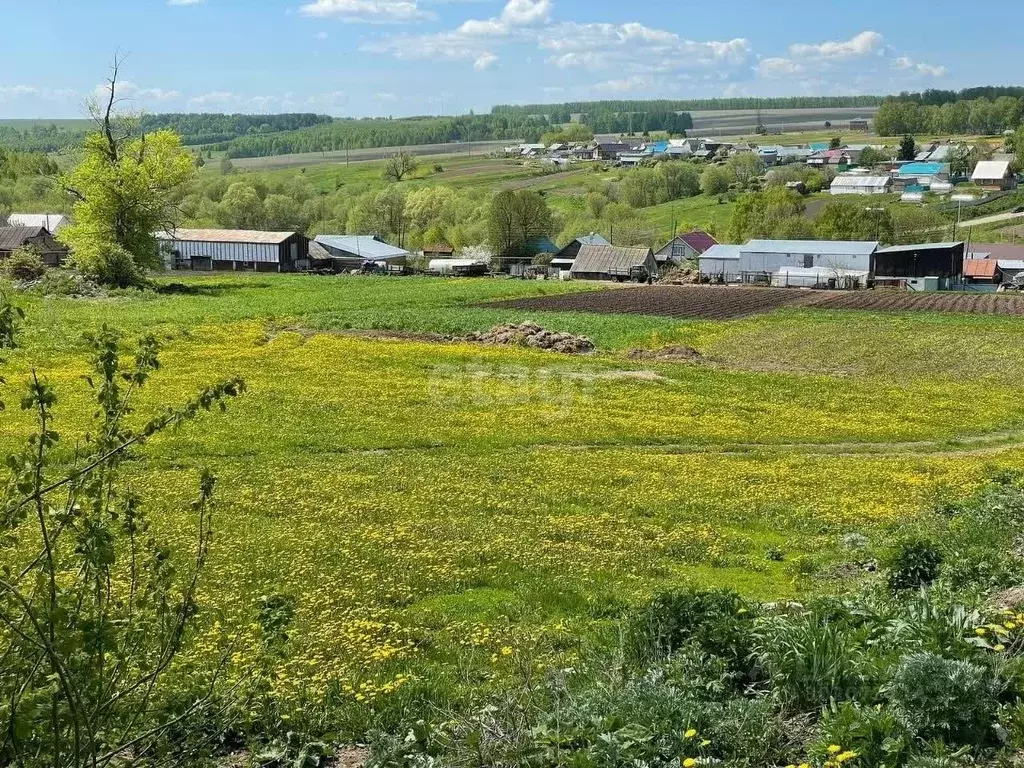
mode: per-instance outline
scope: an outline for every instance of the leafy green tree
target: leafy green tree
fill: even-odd
[[[700,171],[697,166],[689,162],[665,162],[658,165],[658,170],[662,177],[665,189],[665,195],[668,200],[673,200],[691,197],[700,194]]]
[[[397,182],[401,181],[416,171],[418,167],[418,162],[415,157],[411,153],[404,151],[400,151],[389,158],[385,165],[383,176],[385,180],[392,182]]]
[[[898,156],[898,160],[903,161],[913,161],[916,156],[916,142],[913,136],[906,134],[901,141]]]
[[[838,149],[842,146],[842,142],[841,137],[834,137],[830,139],[829,145],[830,149]]]
[[[799,194],[784,187],[770,187],[764,191],[744,194],[737,201],[732,220],[729,237],[734,242],[742,242],[754,238],[781,238],[800,239],[811,235],[810,222],[804,218],[805,203]]]
[[[700,187],[703,194],[711,195],[723,194],[728,191],[730,185],[735,181],[735,177],[729,168],[723,166],[711,165],[706,168],[703,172],[700,179]]]
[[[728,162],[728,166],[731,170],[738,182],[745,187],[748,183],[762,174],[763,168],[760,159],[752,152],[744,152],[731,157]]]
[[[554,228],[553,218],[546,202],[539,193],[529,190],[508,190],[496,193],[490,203],[488,214],[488,243],[499,257],[518,257],[535,255],[530,252],[530,243],[538,238],[550,235]]]
[[[239,229],[261,229],[265,218],[264,204],[255,188],[245,182],[240,181],[231,184],[221,200],[218,211],[218,220],[223,226]]]
[[[137,133],[138,119],[114,114],[119,63],[115,61],[108,87],[108,97],[105,109],[94,103],[90,109],[98,129],[84,138],[82,162],[61,180],[75,201],[72,212],[73,223],[60,231],[56,237],[71,248],[73,260],[84,272],[100,278],[113,273],[104,268],[104,259],[117,252],[128,253],[134,267],[128,274],[118,273],[129,282],[139,281],[145,269],[159,267],[161,263],[156,233],[173,228],[177,224],[173,197],[196,173],[194,158],[182,145],[180,137],[168,129],[146,135]]]
[[[853,200],[833,197],[825,205],[814,223],[814,233],[819,239],[836,240],[872,241],[893,242],[893,227],[892,216],[887,208],[866,204]]]
[[[269,194],[263,202],[264,214],[264,226],[273,230],[286,231],[300,231],[305,229],[306,225],[300,204],[292,197],[279,194]]]
[[[633,170],[628,173],[622,184],[621,190],[624,201],[635,208],[643,208],[663,203],[668,199],[664,182],[664,177],[657,169],[641,167]]]
[[[892,156],[884,151],[869,146],[863,150],[858,161],[858,165],[869,168],[877,165],[888,162],[892,159]]]

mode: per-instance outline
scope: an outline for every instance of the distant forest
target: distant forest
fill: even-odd
[[[724,110],[791,109],[860,107],[878,106],[883,102],[884,96],[837,96],[830,97],[736,98],[720,98],[677,100],[615,100],[519,105],[498,105],[492,108],[492,114],[529,114],[548,115],[553,122],[568,122],[571,115],[583,113],[589,120],[612,114],[625,113],[672,112]]]
[[[175,129],[187,145],[202,145],[225,141],[244,136],[258,136],[304,128],[333,122],[330,116],[307,113],[292,113],[268,115],[234,114],[230,115],[209,113],[195,114],[166,113],[143,115],[140,125],[143,131],[150,132],[169,127]],[[81,125],[71,126],[45,123],[41,121],[24,128],[0,123],[0,146],[23,152],[55,152],[80,146],[86,132],[90,129],[83,120]]]
[[[1017,130],[1024,122],[1024,88],[975,88],[960,92],[942,91],[928,91],[918,94],[904,94],[886,100],[879,109],[874,122],[876,133],[885,136],[920,133],[942,135],[994,135],[1007,130]]]

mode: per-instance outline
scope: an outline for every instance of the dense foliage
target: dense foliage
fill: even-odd
[[[257,157],[308,152],[322,152],[349,149],[505,139],[517,141],[536,141],[551,125],[542,117],[516,114],[512,115],[470,115],[454,117],[428,117],[393,119],[342,119],[309,128],[266,135],[254,135],[211,145],[213,151],[224,151],[232,158]]]
[[[881,136],[893,136],[905,134],[962,135],[976,134],[989,135],[1017,129],[1024,119],[1024,96],[1001,95],[993,99],[985,97],[970,99],[961,98],[943,102],[905,100],[901,97],[888,99],[880,107],[874,122],[875,131]]]

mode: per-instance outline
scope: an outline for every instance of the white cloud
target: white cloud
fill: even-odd
[[[231,104],[236,104],[241,100],[239,96],[229,91],[212,91],[189,99],[188,103],[197,107],[216,106],[221,106]]]
[[[12,100],[27,96],[35,96],[40,95],[39,89],[33,86],[23,85],[18,85],[9,86],[0,86],[0,101]]]
[[[177,90],[155,87],[142,87],[132,81],[122,80],[117,83],[116,96],[119,100],[138,102],[156,102],[161,103],[180,99],[183,95]],[[99,84],[94,88],[93,97],[102,102],[109,97],[109,84]]]
[[[860,33],[846,41],[831,41],[815,44],[796,43],[789,47],[790,56],[797,58],[820,59],[832,60],[857,58],[879,53],[883,51],[884,37],[876,31],[867,30]]]
[[[650,87],[654,84],[653,77],[646,75],[633,75],[622,78],[608,80],[599,83],[594,86],[595,90],[615,93],[631,92]]]
[[[498,56],[489,52],[483,53],[474,60],[473,66],[475,70],[483,71],[491,68],[498,62]]]
[[[551,9],[551,0],[508,0],[501,14],[501,21],[510,26],[524,26],[548,20]]]
[[[206,0],[167,0],[167,4],[171,6],[189,6],[203,4]]]
[[[326,40],[329,38],[329,34],[324,31],[320,31],[314,36],[318,40]]]
[[[397,96],[395,94],[388,92],[378,92],[374,94],[374,99],[381,102],[392,102],[397,100]]]
[[[917,74],[934,77],[940,77],[947,74],[947,68],[940,65],[933,65],[920,62],[916,62],[910,58],[905,56],[901,56],[894,61],[894,65],[897,69],[910,71]]]
[[[415,0],[315,0],[300,7],[300,13],[309,16],[323,18],[334,18],[349,22],[386,23],[403,22],[432,18],[433,14],[419,8]]]

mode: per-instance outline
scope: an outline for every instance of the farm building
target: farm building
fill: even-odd
[[[422,252],[423,256],[429,259],[439,259],[454,258],[455,249],[451,246],[446,244],[435,244],[422,247]]]
[[[941,290],[950,288],[962,279],[965,248],[964,242],[946,242],[893,246],[875,251],[872,270],[876,280],[884,282],[897,281],[917,290]]]
[[[906,184],[915,184],[922,187],[930,187],[933,182],[940,181],[949,181],[949,164],[937,162],[911,162],[903,165],[897,170],[897,178]]]
[[[693,230],[693,231],[678,235],[673,238],[655,253],[655,259],[660,266],[666,263],[678,264],[696,258],[718,243],[710,234],[701,230]]]
[[[1001,191],[1011,189],[1015,184],[1015,179],[1011,170],[1011,162],[1004,160],[993,160],[989,161],[982,161],[978,163],[971,177],[972,182],[983,189],[990,191]]]
[[[56,240],[46,228],[41,226],[9,226],[0,228],[0,259],[6,259],[16,250],[23,247],[33,247],[39,251],[44,262],[51,266],[58,266],[67,255],[67,248]]]
[[[841,170],[849,166],[857,164],[861,155],[861,151],[845,148],[841,149],[832,149],[814,153],[807,160],[807,164],[813,167],[834,167]]]
[[[632,148],[629,144],[619,142],[605,141],[599,141],[592,151],[592,158],[595,160],[616,160],[621,154],[630,152]]]
[[[843,174],[835,177],[830,187],[830,194],[835,195],[851,194],[866,195],[886,194],[891,191],[893,182],[890,176],[871,176],[855,174]]]
[[[849,130],[854,131],[867,132],[869,129],[869,120],[866,118],[854,118],[849,121]]]
[[[581,248],[586,245],[611,245],[601,234],[593,233],[589,234],[575,238],[556,252],[551,262],[551,266],[558,268],[563,268],[568,269],[577,256]]]
[[[784,268],[797,267],[808,269],[819,267],[834,270],[870,271],[872,256],[878,248],[878,242],[840,241],[763,240],[752,240],[740,248],[740,274],[746,279],[756,279],[758,275],[771,275]]]
[[[733,282],[739,279],[740,275],[739,263],[741,246],[735,245],[716,244],[699,256],[699,269],[701,277],[716,282]]]
[[[998,283],[998,265],[996,260],[979,258],[965,258],[963,262],[963,274],[964,282],[969,286],[981,289],[990,287],[993,291]]]
[[[1020,260],[1024,259],[1024,245],[1019,245],[1004,243],[972,243],[970,246],[970,252],[967,258],[978,259],[1011,260]]]
[[[70,223],[69,219],[63,214],[48,213],[37,214],[17,213],[10,213],[7,218],[7,226],[16,227],[42,227],[55,236],[63,228]]]
[[[643,247],[620,247],[608,245],[583,245],[580,250],[569,273],[573,279],[602,280],[612,280],[623,282],[628,280],[643,281],[657,276],[658,268],[651,249]]]
[[[304,235],[294,232],[270,232],[239,230],[195,229],[178,229],[156,235],[168,260],[168,266],[177,269],[204,270],[250,270],[260,272],[289,272],[309,267],[309,241]]]
[[[315,243],[324,249],[329,256],[331,269],[338,272],[361,269],[367,264],[383,264],[387,266],[403,266],[406,262],[409,252],[385,242],[376,236],[364,235],[320,235],[315,238]]]
[[[428,264],[428,272],[435,274],[449,276],[481,276],[487,274],[488,266],[484,261],[469,259],[437,258],[431,260]]]

